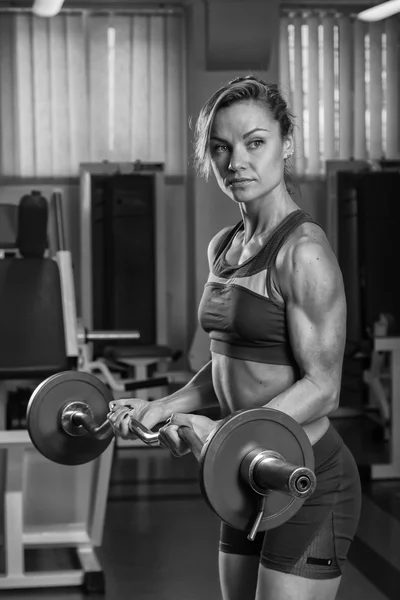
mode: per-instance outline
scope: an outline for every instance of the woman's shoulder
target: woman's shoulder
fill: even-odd
[[[293,232],[288,241],[295,245],[302,243],[318,243],[329,244],[326,234],[321,225],[320,225],[315,221],[305,221],[298,226]]]
[[[296,263],[302,262],[306,262],[312,259],[320,259],[325,263],[327,262],[336,268],[337,266],[337,260],[326,235],[322,227],[315,222],[311,221],[302,223],[293,231],[291,236],[286,241],[278,255],[277,260],[277,267],[289,266],[294,267]]]

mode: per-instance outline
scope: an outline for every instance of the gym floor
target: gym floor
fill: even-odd
[[[92,600],[156,600],[205,600],[220,600],[217,566],[217,555],[219,528],[218,519],[201,498],[198,485],[195,459],[190,455],[178,459],[161,449],[117,448],[115,452],[106,518],[103,543],[97,552],[106,577],[106,595],[92,594]],[[400,482],[364,482],[363,510],[357,538],[352,547],[350,557],[337,600],[391,600],[398,597],[400,586]],[[2,591],[2,600],[49,598],[56,600],[82,600],[87,597],[80,589],[60,589],[47,590]],[[341,420],[335,423],[358,458],[363,462],[366,434],[361,419]],[[47,555],[35,558],[36,568],[58,568],[67,561],[64,550],[53,550]]]

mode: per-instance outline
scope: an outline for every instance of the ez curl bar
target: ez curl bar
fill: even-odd
[[[236,412],[223,420],[204,445],[190,427],[180,427],[178,433],[187,444],[198,461],[200,486],[206,502],[221,519],[232,527],[249,532],[249,539],[254,540],[256,533],[277,527],[295,515],[304,502],[315,490],[314,456],[312,447],[302,427],[293,419],[280,411],[266,408],[255,408]],[[109,389],[96,377],[88,373],[68,371],[51,376],[39,385],[30,398],[27,413],[27,425],[30,437],[37,450],[48,459],[63,465],[80,465],[95,459],[108,447],[114,437],[112,428],[106,417],[113,397]],[[158,445],[160,435],[149,430],[136,420],[130,419],[130,429],[137,437],[150,446]]]

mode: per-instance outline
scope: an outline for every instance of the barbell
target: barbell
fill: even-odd
[[[258,531],[265,531],[279,526],[295,515],[307,498],[315,491],[316,483],[313,449],[302,427],[293,419],[281,411],[265,408],[254,408],[238,411],[222,420],[204,445],[190,427],[180,427],[178,432],[198,460],[200,487],[205,500],[214,512],[231,527],[249,532],[248,538],[253,540]],[[43,381],[34,391],[29,401],[27,411],[27,428],[33,444],[40,453],[51,461],[64,465],[77,465],[89,462],[100,456],[110,444],[114,436],[113,430],[106,418],[113,398],[110,390],[96,376],[83,372],[68,371],[56,374]],[[159,434],[151,431],[131,417],[130,430],[147,445],[159,444]]]

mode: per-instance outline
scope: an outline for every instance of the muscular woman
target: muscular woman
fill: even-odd
[[[219,568],[223,600],[333,600],[336,596],[349,548],[358,526],[361,498],[359,476],[354,459],[329,420],[329,415],[338,407],[345,339],[346,304],[341,273],[334,255],[321,227],[293,201],[286,184],[287,165],[294,148],[292,117],[277,87],[250,76],[236,79],[217,91],[202,108],[196,126],[196,167],[207,178],[211,169],[222,191],[237,204],[242,218],[236,226],[223,229],[211,241],[208,248],[209,274],[199,308],[199,322],[211,339],[211,360],[184,388],[165,398],[150,403],[140,399],[115,401],[110,407],[109,420],[117,435],[128,439],[130,415],[150,428],[171,419],[160,431],[160,442],[179,456],[189,450],[178,434],[179,425],[190,425],[204,442],[219,424],[191,412],[219,403],[223,417],[237,410],[264,406],[287,413],[303,427],[313,447],[317,482],[316,491],[289,521],[275,529],[258,534],[254,542],[248,541],[245,533],[221,524]]]

